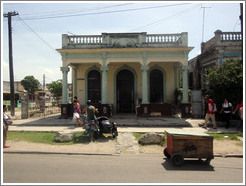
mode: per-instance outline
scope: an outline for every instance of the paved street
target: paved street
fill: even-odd
[[[122,155],[118,156],[106,155],[51,155],[29,154],[4,154],[3,175],[3,182],[6,183],[164,183],[243,183],[243,158],[216,158],[211,161],[211,165],[204,165],[196,159],[192,160],[186,159],[185,164],[180,167],[175,167],[161,155]]]

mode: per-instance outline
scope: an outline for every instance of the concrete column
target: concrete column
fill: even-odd
[[[149,69],[149,68],[147,64],[147,53],[145,52],[142,53],[143,57],[143,65],[141,66],[142,74],[142,104],[147,104],[149,103],[148,88],[148,77],[147,73]]]
[[[174,84],[176,90],[178,87],[178,70],[180,66],[177,64],[175,64],[174,67]]]
[[[60,67],[61,70],[63,74],[63,78],[62,82],[63,86],[62,93],[62,104],[67,104],[68,102],[68,88],[67,75],[70,69],[68,68],[70,67]]]
[[[74,77],[73,80],[74,78],[73,85],[73,96],[77,96],[77,68],[73,68],[74,75],[73,73]]]
[[[102,80],[101,85],[102,85],[101,92],[101,97],[102,95],[101,102],[103,104],[107,104],[108,100],[107,89],[107,76],[108,66],[106,64],[106,52],[102,52],[103,63],[101,69],[100,69],[102,73],[102,78],[101,82]]]
[[[21,98],[21,119],[28,119],[28,94],[24,93]]]
[[[188,96],[188,71],[190,67],[188,66],[182,66],[183,78],[183,96],[182,103],[189,103]]]

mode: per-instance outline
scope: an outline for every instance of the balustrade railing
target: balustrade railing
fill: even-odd
[[[239,41],[240,43],[242,40],[242,36],[241,32],[223,32],[219,30],[215,32],[215,36],[205,43],[203,45],[203,49],[201,50],[205,51],[208,50],[212,47],[218,45],[224,45],[224,44],[228,45],[228,42],[231,45],[233,45],[234,42],[236,46],[237,45]]]
[[[91,35],[83,36],[77,35],[79,36],[68,36],[68,44],[98,44],[102,43],[102,36],[100,35]]]
[[[146,43],[176,43],[176,42],[181,40],[181,34],[148,34],[150,35],[146,35]]]
[[[186,33],[176,34],[152,34],[140,33],[138,37],[136,37],[133,39],[136,44],[140,46],[144,45],[148,46],[150,44],[151,46],[156,44],[161,45],[159,44],[168,45],[180,45],[178,44],[186,45],[187,41],[187,35]],[[69,45],[76,47],[75,45],[79,46],[84,45],[86,48],[86,45],[94,45],[94,46],[103,44],[103,45],[107,46],[107,45],[111,46],[117,39],[116,40],[113,36],[112,39],[110,34],[104,34],[100,35],[70,35],[64,34],[63,37],[63,47],[65,47]],[[131,34],[130,32],[129,35]],[[127,40],[127,35],[126,38]]]
[[[241,33],[239,32],[222,32],[220,35],[221,42],[222,41],[240,41],[242,40]]]

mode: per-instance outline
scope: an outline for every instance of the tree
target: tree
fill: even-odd
[[[56,81],[52,81],[52,83],[51,83],[47,86],[49,90],[53,95],[57,102],[62,95],[62,80],[58,80]]]
[[[28,93],[33,93],[31,94],[35,93],[36,89],[37,91],[40,85],[40,83],[36,78],[35,80],[34,76],[26,76],[22,81],[21,79],[21,84]]]
[[[207,74],[204,75],[204,78],[209,81],[207,81],[207,84],[210,90],[211,91],[207,91],[207,94],[213,98],[217,103],[222,103],[225,97],[226,98],[231,102],[236,103],[241,102],[241,101],[243,97],[243,65],[241,60],[228,60],[218,67],[216,66],[207,70]]]

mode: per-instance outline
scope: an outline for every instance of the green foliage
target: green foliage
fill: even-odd
[[[17,141],[24,141],[34,143],[40,143],[54,145],[70,145],[78,143],[86,143],[90,142],[88,136],[80,132],[81,133],[76,133],[76,135],[74,141],[61,143],[55,142],[54,139],[56,132],[28,132],[24,131],[18,132],[9,131],[8,134],[8,140]]]
[[[55,132],[25,132],[23,131],[19,132],[15,132],[9,131],[8,134],[8,140],[17,141],[25,141],[35,143],[53,144],[56,142],[53,142],[55,134]]]
[[[229,60],[224,62],[223,63],[223,64],[218,67],[216,66],[212,68],[207,69],[207,74],[204,75],[204,78],[209,81],[206,82],[208,82],[207,84],[210,90],[213,90],[211,91],[206,93],[214,99],[214,101],[220,103],[226,98],[229,100],[237,103],[241,101],[243,96],[243,64],[241,60]]]
[[[137,140],[140,140],[142,136],[146,135],[144,134],[146,133],[138,133],[134,132],[133,135]]]
[[[214,137],[215,140],[223,140],[227,139],[239,141],[238,137],[243,137],[243,133],[237,133],[233,134],[229,133],[208,133],[210,132],[206,133]],[[228,136],[227,138],[224,136]]]
[[[51,83],[47,86],[49,90],[53,95],[55,98],[55,99],[59,99],[62,95],[62,80],[58,80],[56,81],[52,81],[52,83]]]
[[[37,91],[40,85],[40,83],[36,78],[35,80],[34,76],[26,76],[22,81],[21,79],[21,84],[27,92],[31,93],[35,93],[36,89]]]
[[[181,103],[183,95],[183,88],[178,88],[176,89],[175,90],[174,95],[175,99],[174,97],[174,103],[178,105]],[[189,88],[188,90],[188,98],[190,102],[192,92]]]

